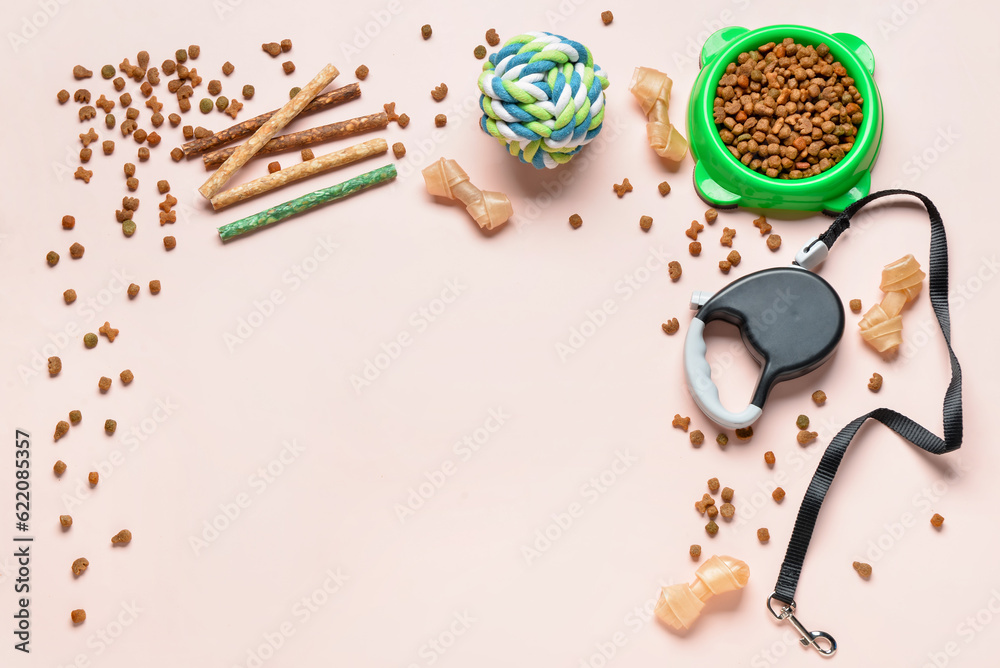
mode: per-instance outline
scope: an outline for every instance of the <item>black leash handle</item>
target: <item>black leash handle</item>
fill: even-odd
[[[893,189],[870,194],[846,208],[819,238],[829,249],[850,225],[851,218],[863,207],[874,200],[893,195],[907,195],[919,199],[927,210],[931,226],[931,239],[928,280],[930,301],[946,343],[952,370],[952,376],[943,400],[943,439],[908,417],[888,408],[878,408],[852,421],[833,438],[824,453],[802,501],[774,592],[768,600],[768,608],[780,619],[787,619],[800,626],[791,613],[795,608],[794,597],[806,554],[822,504],[849,445],[859,429],[869,419],[877,420],[914,445],[928,452],[939,455],[957,450],[962,445],[963,427],[961,368],[951,344],[950,316],[948,305],[948,262],[946,234],[941,216],[935,205],[924,195],[909,190]],[[772,598],[786,604],[778,615],[771,606]],[[803,637],[802,644],[816,644]]]

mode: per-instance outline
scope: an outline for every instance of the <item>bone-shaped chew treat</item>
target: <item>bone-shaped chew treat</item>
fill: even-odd
[[[452,159],[442,158],[422,170],[427,190],[431,195],[460,200],[466,207],[469,214],[474,218],[481,228],[491,230],[505,223],[513,213],[511,203],[508,197],[502,193],[481,190],[470,183],[467,173]]]
[[[859,323],[862,338],[880,353],[893,353],[902,342],[902,320],[901,311],[905,305],[915,299],[920,292],[925,274],[911,253],[883,268],[880,288],[886,293],[881,303],[868,310]]]
[[[664,73],[651,68],[637,67],[628,88],[636,98],[648,120],[646,128],[650,145],[658,155],[673,161],[681,161],[687,153],[688,142],[668,119],[669,98],[673,81]]]
[[[660,596],[655,608],[655,613],[660,620],[675,630],[687,630],[700,615],[708,599],[715,595],[744,588],[749,578],[749,567],[745,562],[728,556],[712,556],[697,570],[694,583],[689,584],[677,584],[662,588]]]

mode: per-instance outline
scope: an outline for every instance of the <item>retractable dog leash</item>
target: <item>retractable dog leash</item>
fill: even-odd
[[[848,206],[818,238],[811,239],[797,255],[793,267],[768,269],[739,279],[710,298],[699,292],[692,297],[692,307],[701,309],[690,327],[685,344],[685,368],[692,397],[708,417],[729,428],[748,426],[761,415],[764,402],[773,384],[806,374],[828,360],[843,334],[844,316],[842,303],[830,285],[809,271],[821,263],[840,235],[850,226],[851,218],[868,203],[887,196],[902,195],[916,197],[927,210],[931,227],[929,270],[929,297],[948,350],[952,374],[943,402],[943,439],[899,412],[886,408],[877,408],[851,421],[830,442],[805,493],[773,593],[767,599],[767,608],[775,618],[790,622],[801,636],[800,642],[826,655],[833,655],[838,647],[832,635],[821,631],[809,631],[795,616],[795,592],[820,509],[846,451],[860,428],[868,419],[877,420],[917,447],[938,456],[960,448],[963,435],[961,368],[951,345],[950,317],[948,305],[948,264],[946,235],[940,212],[926,196],[912,191],[895,189],[873,193]],[[761,374],[750,405],[740,413],[728,412],[721,404],[705,358],[704,325],[714,319],[725,320],[739,327],[744,341],[761,366]]]

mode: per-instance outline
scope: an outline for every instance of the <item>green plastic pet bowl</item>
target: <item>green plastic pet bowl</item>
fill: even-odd
[[[701,53],[701,70],[695,81],[688,109],[687,126],[692,154],[695,160],[694,181],[699,196],[712,206],[719,208],[773,209],[837,213],[868,194],[871,188],[871,170],[880,149],[883,124],[883,112],[880,94],[873,78],[874,56],[868,45],[858,37],[845,33],[828,33],[799,25],[775,25],[754,30],[738,27],[726,27],[714,33],[706,40]],[[737,160],[724,145],[713,119],[713,107],[717,85],[728,64],[735,61],[740,53],[754,49],[769,42],[779,43],[786,38],[792,38],[798,43],[816,46],[826,44],[834,56],[845,68],[861,95],[864,117],[852,148],[840,162],[820,175],[796,180],[775,179],[750,169]]]

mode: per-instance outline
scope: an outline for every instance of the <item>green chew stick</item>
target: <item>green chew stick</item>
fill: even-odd
[[[393,179],[398,175],[394,164],[389,164],[330,187],[318,190],[276,206],[264,211],[230,223],[218,228],[221,240],[226,241],[274,224],[294,215],[324,204],[341,199]]]

